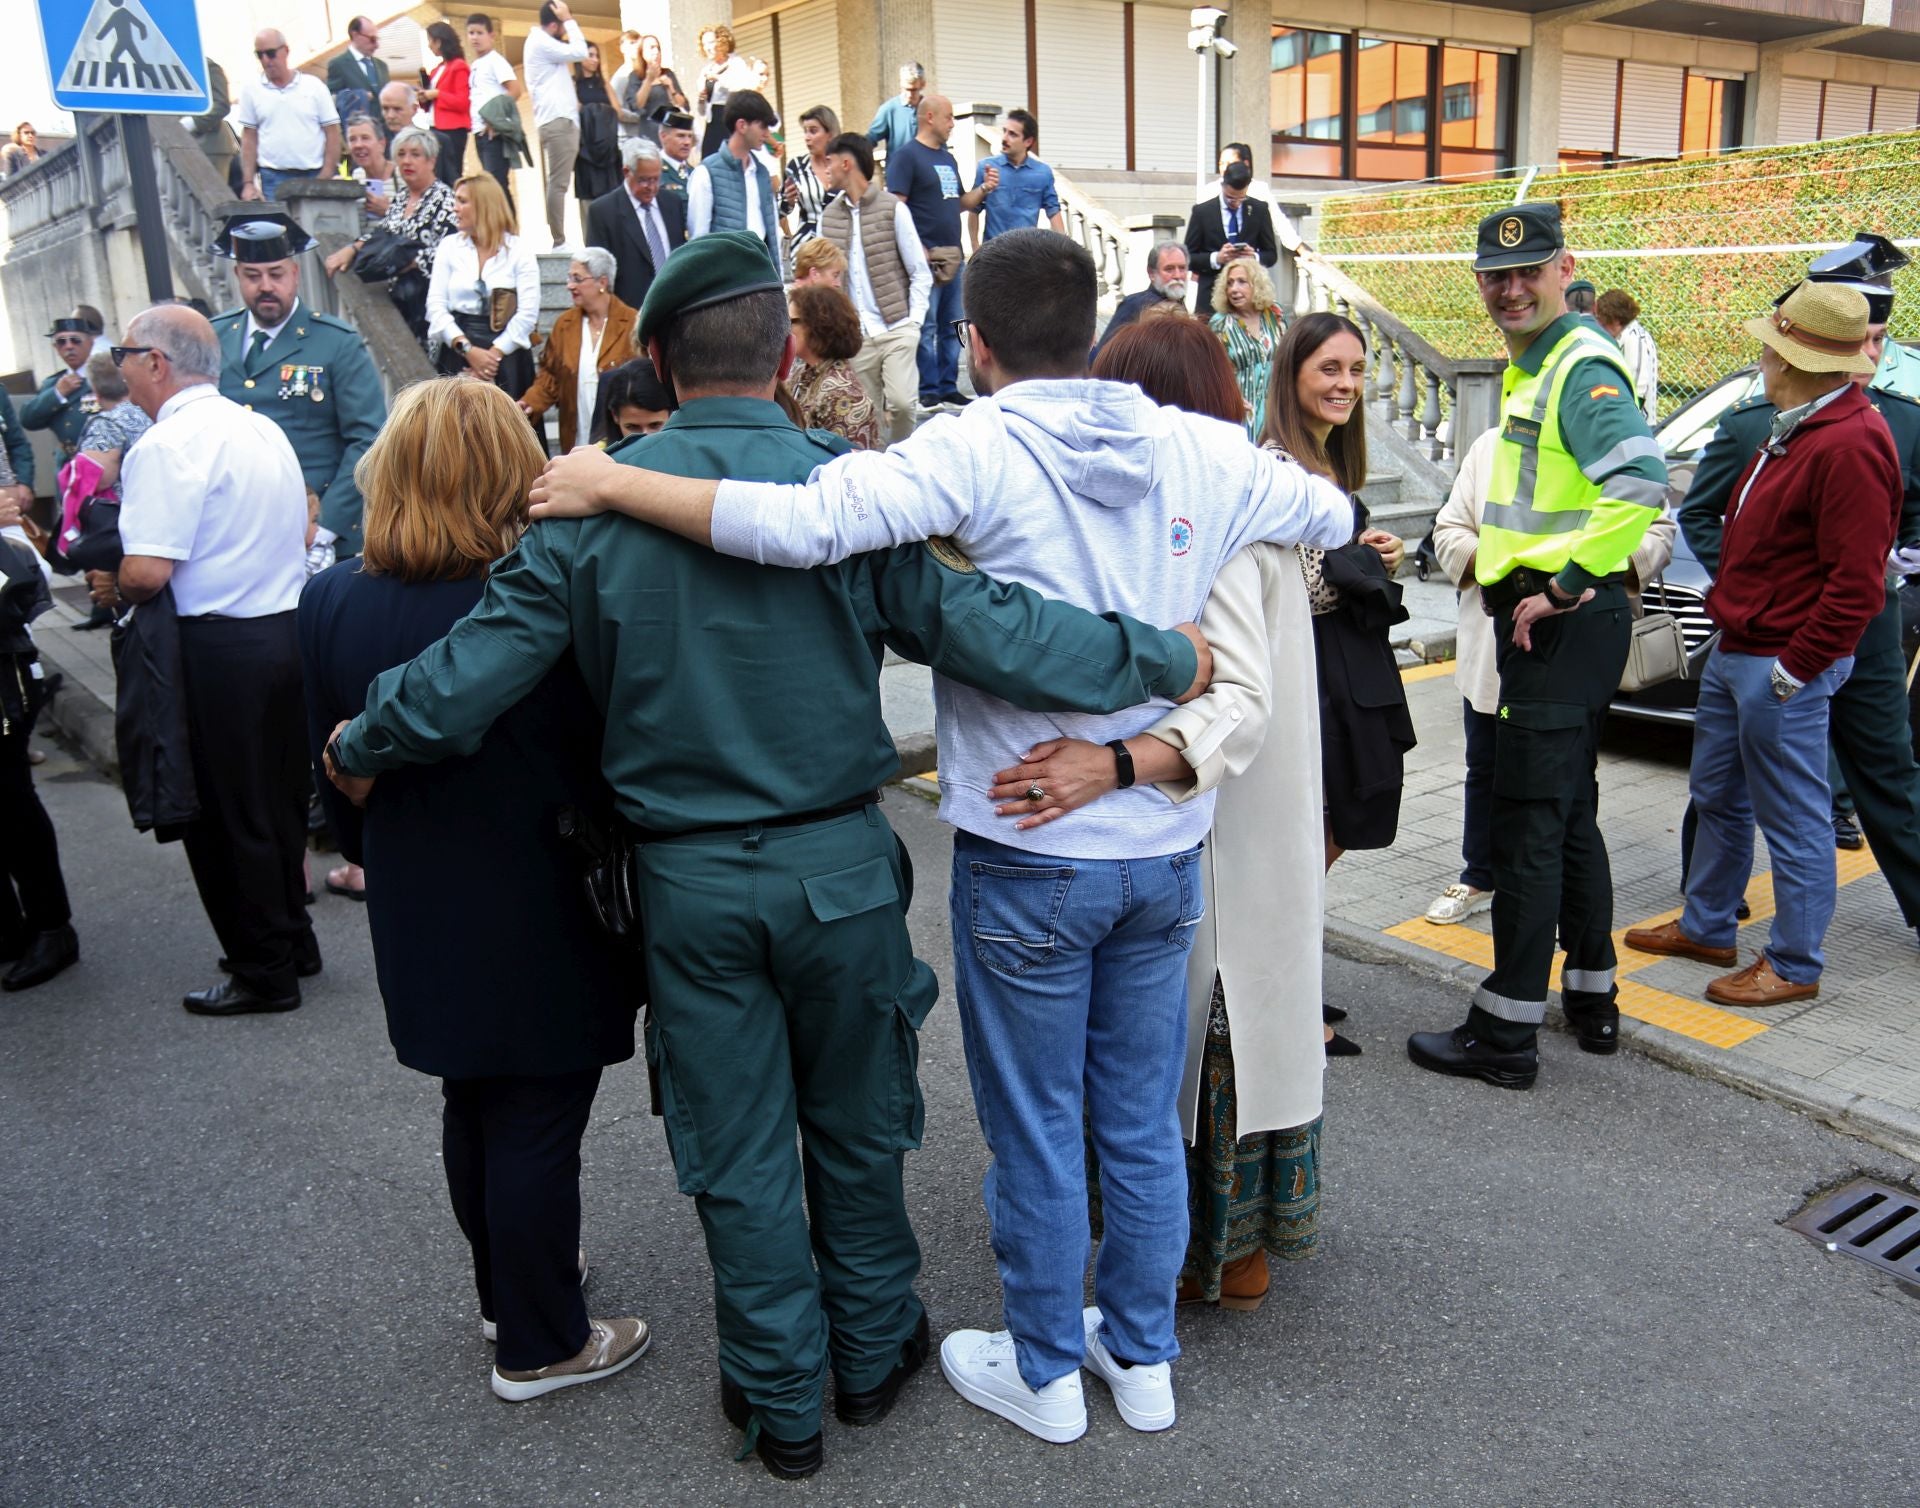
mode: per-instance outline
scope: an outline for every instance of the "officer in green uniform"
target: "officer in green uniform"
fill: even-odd
[[[1493,792],[1494,968],[1476,992],[1465,1023],[1449,1032],[1417,1033],[1408,1040],[1409,1056],[1421,1067],[1521,1090],[1537,1076],[1536,1032],[1544,1017],[1556,932],[1567,955],[1562,978],[1563,1007],[1583,1049],[1605,1055],[1618,1047],[1610,863],[1597,820],[1597,747],[1605,713],[1624,669],[1631,624],[1624,583],[1627,561],[1665,502],[1667,466],[1637,404],[1620,351],[1593,320],[1566,311],[1563,294],[1573,275],[1557,204],[1529,203],[1499,211],[1481,221],[1475,270],[1483,302],[1509,346],[1498,444],[1473,571],[1496,625],[1500,685]]]
[[[1920,930],[1920,780],[1909,735],[1905,656],[1902,645],[1902,595],[1916,589],[1890,570],[1885,607],[1868,626],[1856,650],[1854,669],[1832,700],[1830,736],[1835,765],[1877,861],[1908,925]],[[1815,259],[1808,279],[1853,287],[1869,299],[1868,354],[1877,357],[1877,372],[1861,380],[1892,434],[1905,488],[1896,549],[1920,547],[1920,403],[1896,390],[1905,368],[1889,356],[1898,346],[1885,336],[1893,305],[1892,276],[1908,259],[1884,238],[1862,232],[1853,245]],[[1710,572],[1717,572],[1725,517],[1733,486],[1755,452],[1768,438],[1776,409],[1761,396],[1736,407],[1724,418],[1702,457],[1679,512],[1679,523],[1695,555]],[[1691,823],[1682,838],[1690,849]]]
[[[659,138],[663,153],[660,193],[678,196],[684,208],[686,202],[688,185],[694,165],[691,154],[695,138],[693,116],[687,112],[661,105],[648,116],[659,127]]]
[[[914,545],[808,571],[764,567],[720,555],[617,514],[537,524],[493,571],[480,605],[440,643],[374,683],[365,712],[336,739],[336,764],[358,776],[463,753],[570,648],[608,719],[602,766],[639,844],[635,865],[652,1007],[646,1040],[681,1190],[695,1197],[714,1271],[723,1407],[776,1476],[806,1476],[820,1466],[822,1386],[831,1363],[842,1420],[876,1422],[929,1351],[927,1316],[912,1288],[921,1261],[901,1190],[904,1154],[921,1140],[916,1036],[937,994],[933,973],[913,956],[904,920],[911,878],[875,793],[898,769],[877,689],[884,646],[1027,707],[1107,710],[1188,691],[1198,672],[1190,641],[1111,614],[1106,620],[984,578],[953,550]],[[676,388],[680,406],[662,431],[620,445],[613,461],[687,476],[797,482],[847,446],[834,435],[794,428],[772,398],[793,357],[783,290],[758,238],[720,232],[677,250],[647,295],[638,336]]]
[[[97,332],[88,321],[75,315],[54,320],[50,336],[63,368],[43,380],[35,394],[21,405],[19,417],[26,430],[49,430],[57,441],[62,462],[73,456],[87,421],[99,410],[84,369],[92,353]]]
[[[385,392],[362,339],[350,324],[299,302],[300,255],[314,245],[312,238],[285,215],[249,206],[229,219],[213,245],[216,254],[232,258],[244,307],[213,319],[222,349],[221,394],[274,420],[292,445],[311,494],[318,499],[318,528],[308,558],[308,575],[360,551],[363,504],[353,479],[354,468],[386,420]]]
[[[3,452],[13,480],[9,485],[25,490],[16,499],[23,512],[31,505],[36,468],[31,443],[9,395],[0,389],[0,448]]]

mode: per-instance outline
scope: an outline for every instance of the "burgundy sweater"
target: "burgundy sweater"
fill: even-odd
[[[1751,459],[1732,489],[1728,505],[1721,568],[1707,599],[1709,614],[1722,631],[1722,646],[1727,652],[1777,657],[1791,675],[1805,682],[1853,652],[1866,626],[1884,606],[1885,566],[1895,535],[1902,498],[1901,475],[1889,427],[1856,385],[1803,422],[1787,440],[1785,456],[1769,456],[1742,505],[1741,500],[1760,454]]]

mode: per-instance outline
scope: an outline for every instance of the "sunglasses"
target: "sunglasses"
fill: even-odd
[[[286,45],[267,49],[255,49],[255,56],[260,59],[270,59],[287,50]]]
[[[158,348],[147,346],[114,346],[110,348],[111,358],[116,368],[121,367],[127,357],[137,354],[143,354],[155,352]]]

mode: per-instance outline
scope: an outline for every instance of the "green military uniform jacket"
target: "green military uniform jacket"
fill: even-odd
[[[660,192],[677,196],[684,202],[687,198],[688,184],[695,164],[691,159],[685,164],[676,163],[672,158],[663,156]]]
[[[90,385],[82,374],[80,387],[64,397],[55,390],[55,383],[69,372],[63,364],[59,370],[42,381],[36,393],[22,405],[19,414],[20,421],[27,430],[49,430],[56,438],[64,454],[71,455],[76,449],[87,422],[99,409]]]
[[[4,452],[15,481],[31,488],[35,477],[35,462],[30,441],[23,425],[16,413],[10,396],[0,390],[0,447]]]
[[[1718,574],[1725,516],[1736,482],[1768,435],[1777,409],[1762,396],[1736,406],[1725,416],[1699,460],[1692,482],[1679,508],[1678,522],[1694,555],[1711,574]],[[1920,403],[1875,385],[1868,387],[1868,396],[1889,426],[1902,474],[1904,494],[1897,536],[1899,545],[1920,544]]]
[[[219,390],[223,395],[272,419],[284,432],[300,463],[306,486],[320,498],[319,523],[338,537],[337,552],[342,557],[361,553],[363,502],[353,480],[354,469],[387,418],[383,387],[364,343],[350,324],[297,303],[278,335],[254,360],[247,359],[247,313],[244,308],[217,316],[213,322],[221,343],[222,363]]]
[[[515,704],[570,646],[607,721],[601,765],[627,818],[660,834],[753,824],[827,809],[878,788],[897,774],[897,753],[883,721],[878,681],[885,647],[1030,709],[1107,712],[1187,689],[1197,666],[1189,641],[1116,614],[1103,617],[979,575],[962,557],[932,545],[904,546],[801,572],[729,558],[619,514],[536,524],[494,569],[480,604],[439,643],[374,682],[365,713],[344,732],[337,749],[344,769],[362,775],[473,751],[500,713]],[[796,429],[772,401],[716,396],[685,403],[659,434],[630,441],[615,452],[622,462],[687,476],[793,483],[848,447],[834,435]]]
[[[1890,391],[1911,399],[1920,400],[1920,352],[1906,346],[1890,337],[1885,343],[1880,363],[1869,389]]]

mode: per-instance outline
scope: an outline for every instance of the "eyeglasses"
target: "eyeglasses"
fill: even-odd
[[[287,50],[285,44],[281,46],[267,49],[255,49],[255,56],[260,59],[270,59]]]
[[[950,321],[950,326],[955,338],[963,349],[970,347],[970,338],[971,322],[964,318]]]
[[[111,358],[116,368],[121,367],[128,356],[155,352],[158,348],[147,346],[111,346],[110,351]]]

